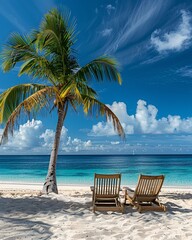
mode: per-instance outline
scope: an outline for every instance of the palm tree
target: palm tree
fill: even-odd
[[[106,56],[97,58],[82,67],[77,62],[76,52],[73,48],[76,38],[76,32],[75,30],[76,24],[74,19],[70,21],[70,14],[63,15],[57,9],[53,9],[45,15],[38,31],[34,31],[28,35],[12,34],[8,42],[4,47],[2,53],[2,67],[5,73],[13,69],[19,62],[19,76],[26,74],[37,80],[42,80],[43,84],[37,83],[21,84],[8,89],[0,95],[0,123],[4,123],[5,127],[2,136],[2,142],[8,139],[9,132],[13,133],[14,128],[20,117],[26,114],[29,118],[34,117],[45,108],[51,111],[57,109],[58,118],[53,146],[51,154],[47,176],[43,188],[43,193],[58,192],[56,180],[56,163],[62,128],[69,106],[76,110],[81,106],[86,114],[101,116],[105,115],[107,119],[113,122],[113,126],[120,136],[124,137],[124,131],[116,115],[103,103],[99,101],[96,92],[88,85],[91,79],[95,79],[99,81],[106,79],[121,83],[121,78],[117,68],[117,64],[115,60]]]

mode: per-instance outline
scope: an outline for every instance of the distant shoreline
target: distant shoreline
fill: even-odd
[[[35,183],[25,182],[26,183],[20,182],[2,181],[0,181],[0,191],[3,190],[19,189],[24,190],[42,190],[43,183],[37,182],[39,183]],[[62,184],[58,184],[58,188],[61,189],[65,190],[66,189],[75,190],[82,189],[86,190],[90,190],[90,185],[86,184],[64,184],[60,183]],[[174,190],[175,191],[187,191],[192,192],[192,187],[188,186],[168,186],[164,185],[162,188],[162,189],[170,191]],[[130,185],[128,186],[134,189],[135,185]],[[122,187],[127,185],[122,184]]]

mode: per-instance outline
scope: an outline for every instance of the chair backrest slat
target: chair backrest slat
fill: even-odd
[[[95,196],[100,195],[98,196],[106,197],[110,195],[112,197],[116,197],[119,195],[121,179],[121,174],[107,174],[109,175],[101,174],[95,174],[94,186]]]
[[[164,177],[163,175],[155,176],[140,175],[136,189],[135,188],[134,198],[145,197],[151,197],[155,199],[158,195],[161,189],[162,185],[164,181]]]

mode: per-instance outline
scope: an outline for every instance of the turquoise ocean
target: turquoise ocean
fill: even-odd
[[[127,185],[134,186],[137,182],[139,174],[145,174],[152,175],[165,174],[165,179],[164,186],[169,186],[192,187],[192,155],[137,155],[65,155],[61,156],[58,156],[57,169],[57,180],[58,184],[71,185],[93,185],[94,173],[122,173],[122,184]],[[0,181],[3,182],[37,183],[43,183],[45,179],[49,161],[49,156],[0,156]]]

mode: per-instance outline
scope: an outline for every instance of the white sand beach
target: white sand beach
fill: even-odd
[[[152,212],[138,213],[132,206],[127,206],[124,214],[112,212],[97,212],[94,214],[91,209],[91,193],[88,187],[63,186],[59,188],[59,194],[49,194],[48,196],[40,195],[41,185],[26,184],[0,183],[0,239],[12,240],[21,239],[33,240],[42,239],[63,239],[68,240],[73,239],[77,240],[84,239],[126,239],[131,239],[135,240],[146,239],[164,239],[168,240],[179,239],[192,239],[192,189],[163,188],[160,194],[160,200],[167,206],[167,212]]]

